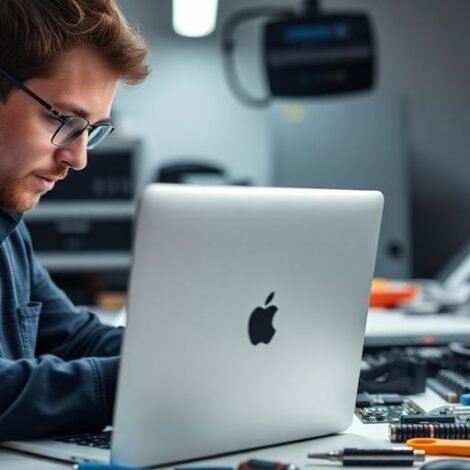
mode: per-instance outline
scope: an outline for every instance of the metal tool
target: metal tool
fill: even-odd
[[[346,448],[340,450],[323,453],[308,454],[308,458],[321,459],[340,462],[345,466],[410,466],[417,462],[423,462],[425,458],[425,453],[421,450],[417,450],[407,447],[396,447],[394,448],[366,449],[367,448]]]

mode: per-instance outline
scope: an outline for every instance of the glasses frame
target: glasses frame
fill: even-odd
[[[86,131],[90,134],[95,130],[101,127],[106,127],[109,129],[101,139],[96,144],[89,146],[87,142],[87,149],[90,149],[101,143],[104,138],[115,130],[115,128],[109,121],[103,121],[92,124],[85,118],[78,116],[62,114],[46,101],[24,84],[2,68],[0,66],[0,75],[7,79],[12,84],[27,94],[51,113],[52,117],[56,119],[60,124],[51,137],[51,143],[59,147],[66,146],[75,140]],[[58,144],[54,142],[54,139],[65,125],[70,122],[71,119],[76,119],[78,118],[83,120],[86,124],[82,130],[74,135],[70,140],[63,144]]]

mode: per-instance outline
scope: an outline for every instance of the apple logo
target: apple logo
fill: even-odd
[[[278,309],[277,306],[272,305],[268,306],[273,299],[275,292],[271,292],[267,298],[264,307],[258,307],[251,313],[248,327],[249,337],[252,344],[256,345],[261,342],[267,344],[271,341],[276,331],[272,324],[272,322],[274,315]]]

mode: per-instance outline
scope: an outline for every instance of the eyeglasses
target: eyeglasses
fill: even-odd
[[[48,110],[51,114],[60,124],[53,134],[50,142],[57,146],[66,146],[75,140],[86,131],[88,132],[87,149],[91,149],[95,147],[104,140],[105,137],[114,131],[114,127],[110,122],[104,121],[92,124],[85,118],[77,116],[69,116],[63,115],[21,82],[0,67],[0,74],[12,84],[27,94]]]

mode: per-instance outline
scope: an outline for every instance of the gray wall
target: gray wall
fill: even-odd
[[[152,173],[156,165],[175,157],[197,157],[216,161],[226,165],[233,179],[249,179],[258,185],[268,183],[270,173],[269,136],[266,111],[248,109],[235,99],[228,88],[224,78],[218,36],[214,34],[206,38],[190,39],[176,36],[171,29],[171,2],[167,0],[121,0],[120,4],[129,16],[135,18],[143,28],[150,43],[152,54],[150,60],[154,73],[138,88],[129,90],[123,88],[118,95],[115,106],[117,124],[129,135],[145,138],[144,159],[148,174]],[[256,83],[256,70],[246,66],[242,71],[245,79]],[[252,42],[245,39],[248,47],[241,49],[242,62],[246,62],[245,57],[251,57]],[[228,7],[225,14],[220,14],[219,19],[237,9],[238,2],[226,2],[221,4]],[[248,32],[253,36],[253,27]],[[245,1],[244,5],[249,5],[251,1]],[[257,64],[256,59],[248,63]]]
[[[470,219],[467,214],[470,203],[469,169],[470,119],[470,1],[464,0],[324,0],[326,9],[354,8],[369,11],[376,27],[379,50],[380,70],[378,93],[404,96],[409,106],[407,113],[411,177],[415,276],[432,276],[470,235]],[[142,85],[133,90],[121,89],[116,101],[116,119],[123,136],[142,137],[144,142],[145,173],[149,179],[156,166],[171,157],[186,156],[204,157],[226,164],[234,178],[249,178],[256,184],[269,184],[272,167],[269,145],[271,139],[268,123],[268,111],[246,108],[235,100],[224,81],[218,34],[202,39],[178,38],[171,30],[171,8],[169,0],[119,0],[125,12],[143,27],[152,49],[151,62],[154,74]],[[256,60],[257,31],[254,25],[248,25],[240,30],[239,63],[244,82],[255,92],[260,92],[259,66]],[[219,19],[223,20],[231,12],[251,5],[296,5],[298,1],[220,0]]]
[[[336,7],[351,6],[365,6],[376,22],[381,58],[380,89],[387,92],[402,94],[408,98],[409,133],[411,157],[411,180],[413,199],[413,222],[415,269],[416,275],[427,276],[434,274],[470,235],[470,154],[470,53],[470,2],[466,0],[367,0],[345,1],[335,0],[327,3]]]

